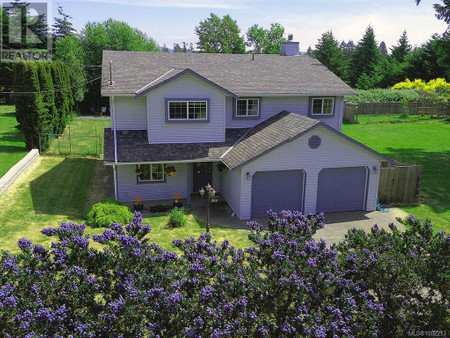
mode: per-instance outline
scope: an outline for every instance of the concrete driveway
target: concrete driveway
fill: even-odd
[[[335,243],[344,238],[345,234],[352,228],[362,229],[366,232],[370,232],[371,229],[376,223],[380,229],[389,229],[388,225],[393,222],[399,229],[404,230],[404,226],[395,219],[398,217],[403,218],[408,215],[399,209],[395,208],[391,208],[388,212],[383,213],[378,211],[369,212],[359,211],[351,212],[333,213],[325,214],[325,220],[326,226],[322,229],[318,230],[314,237],[317,239],[322,238],[329,244]]]
[[[314,238],[318,239],[322,238],[329,244],[335,243],[344,238],[347,231],[353,228],[362,229],[368,233],[375,223],[381,228],[388,229],[389,223],[395,223],[399,229],[404,229],[403,225],[399,224],[395,217],[404,218],[407,214],[396,208],[391,208],[388,212],[384,213],[379,211],[367,212],[362,211],[325,214],[325,220],[326,226],[315,234]],[[211,222],[221,226],[239,229],[248,229],[247,225],[247,221],[241,221],[234,216],[230,207],[224,202],[211,206]],[[206,220],[206,210],[204,201],[193,201],[192,205],[190,209],[197,218],[204,221]],[[263,225],[267,225],[267,218],[264,217],[255,219]]]

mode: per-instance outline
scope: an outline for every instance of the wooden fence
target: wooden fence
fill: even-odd
[[[357,116],[358,104],[355,104],[346,102],[344,106],[344,114],[343,118],[344,122],[349,123],[355,123],[357,119]]]
[[[419,200],[420,184],[423,171],[423,166],[419,165],[410,165],[408,166],[400,166],[384,167],[380,168],[379,186],[378,194],[380,203],[417,203]]]
[[[362,103],[356,104],[346,103],[344,111],[344,120],[345,118],[345,112],[347,109],[347,121],[351,121],[355,119],[355,114],[360,115],[365,115],[378,114],[385,115],[389,114],[396,115],[402,114],[402,104],[397,102],[390,102],[386,103]],[[422,100],[423,101],[411,102],[408,103],[408,113],[412,115],[420,115],[424,114],[439,115],[450,115],[450,109],[440,104],[427,102]]]

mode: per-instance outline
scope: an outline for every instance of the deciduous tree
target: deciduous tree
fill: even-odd
[[[247,32],[247,40],[250,45],[254,47],[252,51],[255,53],[272,54],[280,54],[281,50],[281,44],[287,40],[284,38],[285,28],[278,23],[272,23],[269,29],[261,27],[256,24],[250,27]]]
[[[199,23],[199,26],[195,27],[195,32],[200,40],[197,43],[197,47],[200,52],[213,53],[245,53],[245,45],[243,36],[240,35],[240,29],[236,21],[232,19],[229,15],[225,15],[222,19],[212,12],[210,17]]]

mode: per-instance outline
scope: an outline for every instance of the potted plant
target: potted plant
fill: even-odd
[[[169,176],[176,176],[177,172],[175,167],[173,166],[168,166],[164,169],[165,171],[165,173]]]
[[[137,211],[142,212],[144,207],[145,206],[141,203],[142,201],[142,197],[135,197],[134,200],[135,201],[134,206],[134,211]]]
[[[174,195],[175,201],[174,199],[173,206],[176,207],[181,208],[183,206],[183,202],[180,201],[181,195],[177,193],[177,194]]]

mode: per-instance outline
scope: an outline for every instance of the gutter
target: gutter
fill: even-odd
[[[116,116],[115,107],[114,96],[110,96],[110,103],[112,119],[113,130],[114,142],[114,163],[117,164],[117,157],[118,159],[117,152],[117,142],[116,121]],[[115,197],[116,200],[118,200],[118,193],[117,166],[113,164],[114,189]]]

